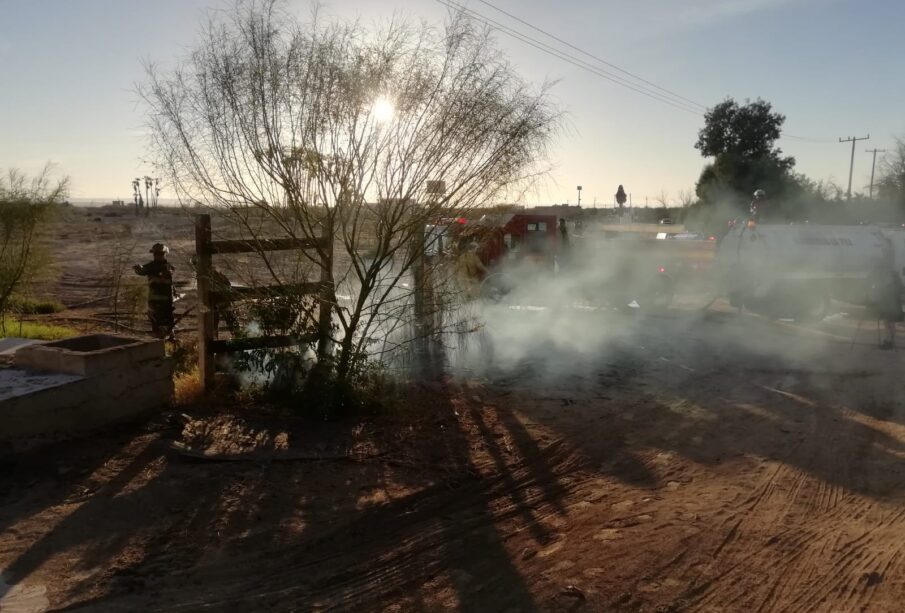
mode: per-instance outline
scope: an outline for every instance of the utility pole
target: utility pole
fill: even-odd
[[[869,133],[866,137],[849,137],[845,139],[839,138],[840,143],[848,142],[852,142],[852,148],[849,179],[848,183],[847,198],[849,201],[851,198],[851,189],[853,169],[853,165],[855,149],[855,145],[857,141],[862,140],[868,140],[870,137]]]
[[[885,153],[887,150],[873,148],[875,149],[865,151],[873,154],[872,167],[870,184],[869,193],[869,199],[872,199],[873,188],[874,184],[874,177],[875,165],[877,153]]]

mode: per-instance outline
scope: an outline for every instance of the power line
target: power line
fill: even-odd
[[[534,25],[507,11],[498,7],[487,0],[478,0],[479,2],[499,12],[560,43],[601,63],[633,78],[641,82],[702,109],[706,109],[706,106],[695,101],[654,83],[582,49],[555,35]]]
[[[455,0],[436,0],[451,9],[456,9],[471,16],[475,20],[568,63],[636,92],[679,109],[703,117],[702,111],[695,107],[706,110],[705,106],[695,101],[654,83],[578,47],[561,38],[538,27],[512,13],[500,8],[485,0],[478,1],[542,34],[599,62],[673,97],[669,97],[638,83],[634,83],[629,80],[597,67],[581,59],[507,26],[460,4]],[[806,142],[824,144],[835,142],[829,139],[818,139],[790,134],[783,132],[781,137]]]
[[[670,99],[641,85],[632,83],[601,68],[596,67],[585,61],[572,55],[507,26],[491,18],[487,17],[452,0],[436,0],[449,8],[458,10],[469,15],[477,21],[489,27],[500,31],[535,48],[575,66],[585,70],[612,82],[642,94],[656,100],[697,115],[701,115],[699,111],[680,101]]]
[[[782,137],[796,140],[806,142],[820,144],[834,143],[837,141],[830,139],[814,139],[816,138],[798,136],[790,134],[783,132]]]
[[[452,0],[436,0],[441,4],[467,14],[477,21],[489,27],[500,31],[537,49],[616,84],[627,88],[658,101],[698,116],[703,116],[700,111],[681,101],[670,99],[641,85],[632,83],[623,78],[606,71],[568,53],[553,47],[526,34],[517,31],[497,21],[480,14]]]

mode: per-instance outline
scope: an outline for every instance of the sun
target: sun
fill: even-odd
[[[395,114],[395,107],[392,101],[386,97],[380,97],[374,101],[371,111],[376,121],[380,123],[386,123],[392,120]]]

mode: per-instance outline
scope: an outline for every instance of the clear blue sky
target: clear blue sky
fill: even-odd
[[[494,4],[606,60],[709,107],[729,95],[738,99],[762,97],[787,116],[786,132],[825,143],[784,138],[779,145],[798,160],[797,169],[813,178],[847,182],[850,147],[836,142],[837,137],[871,135],[871,141],[857,143],[854,187],[861,190],[869,181],[870,157],[865,148],[888,147],[894,135],[905,136],[905,3],[900,0],[609,0],[492,0]],[[233,0],[0,0],[0,168],[15,167],[32,171],[49,159],[72,178],[73,197],[130,198],[132,177],[147,172],[142,141],[143,108],[133,88],[143,77],[142,60],[172,63],[192,45],[206,9],[231,6]],[[499,43],[522,74],[531,81],[559,80],[553,95],[568,114],[566,130],[553,146],[555,169],[547,184],[530,198],[539,202],[576,202],[575,185],[584,185],[583,202],[610,203],[617,184],[623,183],[636,204],[693,187],[704,161],[693,147],[702,118],[646,98],[499,33]],[[448,10],[434,0],[336,0],[321,3],[327,13],[343,18],[360,16],[365,24],[395,12],[440,23]],[[468,7],[536,36],[541,36],[478,1],[468,0]],[[308,12],[308,0],[287,1],[299,13]]]

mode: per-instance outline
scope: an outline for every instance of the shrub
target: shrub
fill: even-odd
[[[204,394],[200,373],[196,367],[189,371],[184,371],[174,376],[174,405],[177,407],[185,407],[195,405],[200,401]]]
[[[176,341],[167,343],[167,354],[173,361],[174,375],[177,376],[192,374],[193,372],[197,375],[198,356],[196,343],[187,343]]]
[[[58,313],[65,310],[66,306],[54,299],[34,299],[21,296],[12,296],[9,302],[9,310],[14,313],[29,315],[42,315]]]

